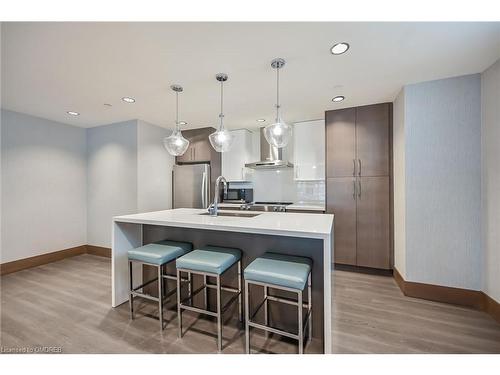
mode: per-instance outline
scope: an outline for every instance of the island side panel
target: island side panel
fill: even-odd
[[[112,227],[112,307],[116,307],[129,300],[129,277],[128,258],[127,254],[128,250],[138,247],[142,245],[142,224],[127,223],[119,222],[113,222]],[[134,285],[140,285],[142,282],[142,270],[139,266],[134,266]]]
[[[321,347],[324,346],[325,325],[324,321],[325,317],[324,301],[330,302],[330,298],[324,299],[324,280],[330,277],[330,258],[326,260],[328,267],[324,267],[325,245],[329,248],[330,244],[325,244],[324,239],[315,239],[281,236],[198,229],[172,227],[149,225],[143,225],[143,232],[144,244],[166,239],[191,242],[195,248],[207,245],[233,247],[241,249],[243,253],[242,265],[243,269],[253,260],[267,251],[271,251],[286,254],[310,257],[313,261],[312,283],[313,291],[313,337],[321,341]],[[297,309],[291,306],[271,302],[271,323],[275,323],[279,327],[294,331],[297,326]],[[251,290],[251,303],[255,308],[263,296],[262,289],[257,287]],[[224,280],[226,285],[236,286],[236,273],[233,269]],[[195,303],[201,303],[202,293],[195,298]],[[274,294],[291,297],[295,295],[278,292]],[[211,293],[210,300],[214,303],[215,294]],[[195,278],[194,283],[196,289],[200,284]],[[262,318],[263,313],[257,315],[257,320]],[[227,312],[236,317],[236,312]],[[148,272],[145,268],[145,277],[149,276]],[[170,272],[175,271],[172,264]],[[328,275],[323,274],[327,268]],[[323,353],[329,350],[322,350]],[[331,323],[326,325],[331,327]]]
[[[323,262],[324,270],[324,350],[325,354],[332,354],[332,321],[333,317],[332,298],[332,290],[334,290],[334,279],[333,275],[334,269],[332,266],[332,261],[334,258],[334,230],[332,224],[331,234],[323,240],[324,264]]]

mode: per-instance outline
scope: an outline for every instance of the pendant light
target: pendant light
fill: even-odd
[[[234,139],[234,135],[232,133],[225,129],[223,122],[224,115],[223,112],[223,84],[228,78],[227,74],[223,73],[218,73],[216,76],[217,81],[220,81],[221,105],[219,117],[220,118],[219,129],[213,133],[209,135],[209,140],[213,148],[218,152],[224,152],[228,151],[231,147],[233,143]]]
[[[182,136],[180,128],[180,124],[178,116],[179,108],[178,99],[179,93],[183,91],[183,88],[179,85],[173,85],[170,87],[176,94],[176,124],[174,132],[170,136],[163,139],[164,146],[171,155],[176,156],[180,156],[184,154],[188,148],[190,142]]]
[[[269,144],[275,147],[281,148],[286,146],[290,140],[292,133],[292,127],[284,122],[281,118],[280,110],[279,93],[279,71],[285,64],[285,60],[281,58],[277,58],[271,61],[271,68],[276,69],[277,79],[277,87],[276,110],[276,118],[275,123],[269,125],[264,128],[264,135]]]

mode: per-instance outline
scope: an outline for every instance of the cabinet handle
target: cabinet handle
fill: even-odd
[[[194,154],[193,159],[194,160],[196,160],[196,148],[193,148],[193,156]]]
[[[356,174],[356,159],[353,159],[353,176],[357,175]]]
[[[295,169],[295,178],[298,179],[299,171],[299,166],[297,165]]]
[[[245,168],[243,166],[241,169],[241,179],[244,180],[245,180],[244,172]]]
[[[357,181],[353,180],[353,200],[357,199],[356,198],[356,182]]]
[[[358,179],[358,198],[361,199],[361,191],[362,193],[361,186],[361,179]]]
[[[361,159],[358,159],[359,166],[358,171],[358,176],[361,176]]]

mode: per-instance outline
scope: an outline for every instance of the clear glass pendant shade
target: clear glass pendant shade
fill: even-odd
[[[275,147],[281,148],[286,146],[289,142],[292,136],[292,126],[280,120],[275,123],[269,125],[264,128],[264,135],[269,144]]]
[[[164,137],[163,142],[164,146],[171,156],[180,156],[184,154],[188,148],[190,143],[188,140],[183,137],[180,128],[180,124],[178,116],[179,110],[179,103],[178,98],[179,92],[183,92],[183,88],[179,85],[172,85],[171,88],[176,94],[176,124],[175,129],[169,137]]]
[[[221,92],[220,90],[221,98],[221,105],[219,117],[220,123],[218,130],[213,133],[209,135],[209,140],[213,148],[218,152],[225,152],[229,151],[233,143],[234,139],[234,134],[224,128],[223,120],[224,116],[223,111],[223,83],[228,80],[228,76],[224,73],[218,73],[216,76],[217,81],[221,82]]]
[[[279,72],[281,68],[285,65],[285,60],[281,58],[275,58],[271,63],[272,68],[276,69],[276,75],[277,81],[276,86],[277,90],[276,101],[276,122],[265,127],[264,130],[264,134],[265,138],[270,145],[278,148],[282,148],[286,146],[289,142],[292,136],[292,126],[282,121],[280,114],[279,80]]]
[[[226,129],[220,129],[215,132],[209,135],[209,140],[213,148],[218,152],[224,152],[228,151],[231,147],[233,143],[234,139],[234,134]]]
[[[170,154],[174,156],[180,156],[184,154],[189,146],[190,142],[182,136],[180,129],[176,129],[170,136],[163,139],[163,143],[165,147]]]

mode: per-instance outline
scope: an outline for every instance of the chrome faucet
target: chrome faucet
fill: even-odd
[[[215,184],[214,200],[213,203],[209,206],[207,210],[210,215],[211,216],[216,217],[218,214],[218,207],[220,195],[220,191],[219,190],[221,181],[224,185],[224,193],[226,196],[227,192],[227,187],[228,185],[226,180],[223,176],[219,176],[216,181]]]

